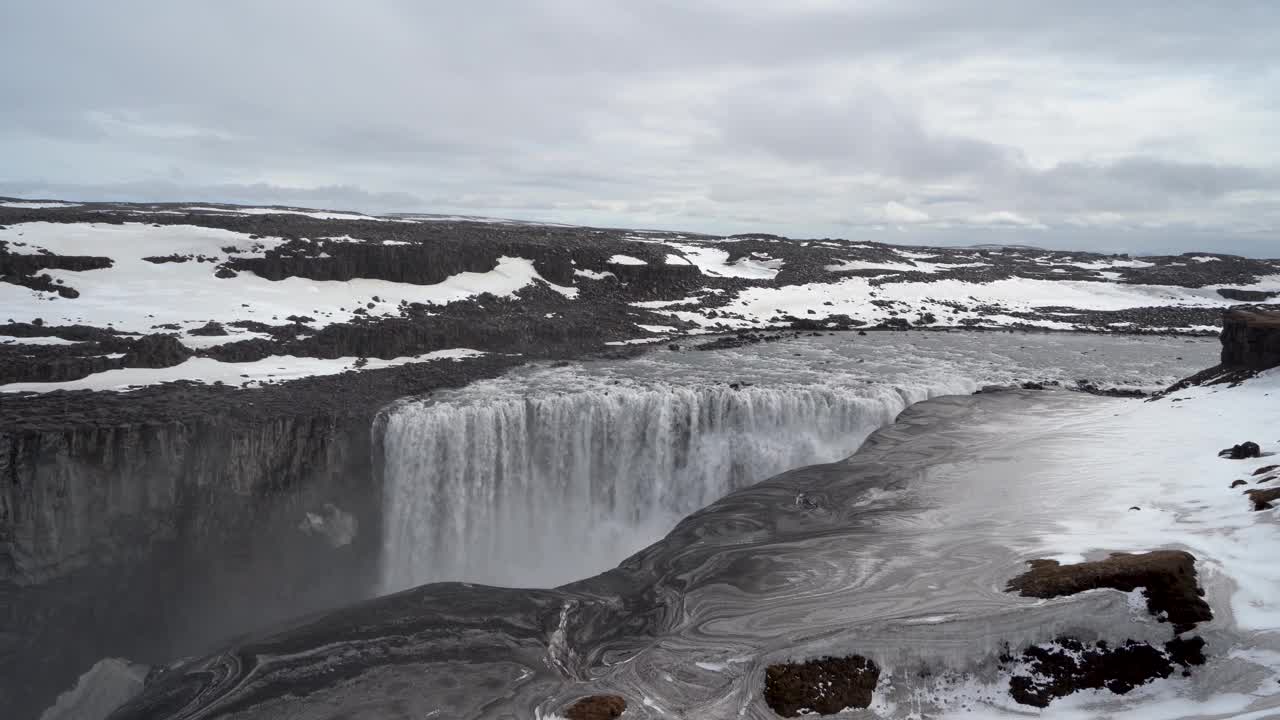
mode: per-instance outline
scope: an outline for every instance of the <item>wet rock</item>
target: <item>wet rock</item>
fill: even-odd
[[[783,717],[794,717],[805,714],[833,715],[847,708],[865,708],[870,705],[881,669],[872,661],[857,654],[844,657],[826,657],[802,663],[771,664],[766,671],[764,698],[769,707]]]
[[[1245,493],[1252,501],[1254,511],[1260,511],[1270,509],[1275,506],[1272,503],[1280,497],[1280,488],[1270,488],[1259,490],[1250,490]]]
[[[1006,591],[1018,592],[1025,597],[1050,598],[1071,595],[1091,589],[1110,588],[1127,592],[1143,587],[1148,611],[1154,616],[1172,623],[1176,632],[1183,632],[1213,617],[1210,607],[1203,599],[1203,591],[1198,585],[1194,556],[1183,551],[1162,550],[1141,554],[1114,554],[1105,560],[1064,565],[1052,560],[1030,560],[1031,570],[1009,581]]]
[[[1044,709],[1054,700],[1082,690],[1107,690],[1116,694],[1124,694],[1151,681],[1170,677],[1179,666],[1202,665],[1205,660],[1203,653],[1204,641],[1197,637],[1185,641],[1174,639],[1162,649],[1146,643],[1128,640],[1114,648],[1103,640],[1089,646],[1075,638],[1059,637],[1051,644],[1029,647],[1021,656],[1022,668],[1010,678],[1010,696],[1019,703]]]
[[[162,368],[177,365],[191,357],[192,352],[181,343],[176,336],[165,334],[155,334],[144,336],[134,341],[131,348],[126,354],[123,360],[124,367],[145,368]]]
[[[1250,441],[1245,442],[1223,450],[1219,451],[1218,456],[1234,460],[1256,458],[1261,456],[1261,450],[1257,443]]]
[[[1165,645],[1166,651],[1174,662],[1185,667],[1205,665],[1207,659],[1204,653],[1205,641],[1197,635],[1189,638],[1175,638]]]
[[[625,699],[617,695],[596,695],[580,699],[566,709],[564,713],[565,720],[613,720],[621,716],[627,707]]]

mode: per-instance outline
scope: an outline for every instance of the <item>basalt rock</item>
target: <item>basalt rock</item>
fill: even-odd
[[[834,715],[846,708],[867,708],[871,703],[881,670],[873,661],[858,655],[851,655],[846,657],[826,657],[805,662],[770,665],[766,670],[764,698],[769,707],[782,717],[795,717],[804,714]]]
[[[176,336],[165,334],[155,334],[142,337],[134,341],[131,348],[125,355],[123,361],[124,367],[143,368],[165,368],[180,364],[192,356],[192,352],[181,343]]]
[[[1017,703],[1042,708],[1047,707],[1053,700],[1086,689],[1107,690],[1116,694],[1123,694],[1157,679],[1168,678],[1180,667],[1186,675],[1190,666],[1204,664],[1204,641],[1197,636],[1187,640],[1173,639],[1162,648],[1129,639],[1114,647],[1102,641],[1087,645],[1074,637],[1059,637],[1052,644],[1028,647],[1020,657],[1023,667],[1010,678],[1010,695]]]
[[[210,321],[203,326],[189,331],[189,334],[200,336],[225,336],[229,334],[223,325],[215,321]]]
[[[1268,291],[1256,291],[1233,288],[1220,288],[1216,292],[1224,298],[1242,302],[1260,302],[1280,296],[1280,293]]]
[[[1217,456],[1235,460],[1256,458],[1261,456],[1261,449],[1257,443],[1250,441],[1245,442],[1220,451]]]
[[[1105,560],[1064,565],[1052,560],[1030,560],[1031,570],[1009,581],[1006,590],[1018,592],[1025,597],[1050,598],[1071,595],[1091,589],[1110,588],[1127,592],[1143,587],[1148,611],[1154,616],[1171,622],[1176,632],[1183,632],[1212,617],[1212,611],[1203,598],[1203,591],[1198,585],[1194,556],[1183,551],[1162,550],[1141,554],[1114,554]]]
[[[1221,364],[1226,367],[1262,370],[1280,365],[1280,311],[1234,309],[1226,313],[1223,319]]]
[[[614,720],[622,715],[627,706],[625,699],[616,695],[596,695],[580,699],[570,706],[564,713],[565,720]]]

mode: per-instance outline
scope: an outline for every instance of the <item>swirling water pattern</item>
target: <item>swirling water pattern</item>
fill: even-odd
[[[761,699],[764,668],[781,660],[858,652],[887,668],[874,707],[848,717],[931,717],[977,709],[976,718],[1011,709],[994,661],[1006,642],[1014,647],[1068,632],[1087,637],[1165,640],[1168,628],[1151,621],[1121,592],[1097,592],[1047,602],[1016,597],[1001,590],[1065,507],[1089,511],[1089,485],[1073,477],[1104,470],[1081,461],[1081,447],[1111,439],[1105,421],[1129,402],[1080,394],[1016,392],[935,398],[916,405],[876,432],[848,459],[794,469],[731,492],[676,523],[666,536],[601,574],[549,590],[518,590],[464,583],[432,583],[297,623],[162,675],[114,719],[421,718],[546,718],[585,693],[616,692],[629,699],[627,718],[773,718]],[[1252,710],[1277,707],[1274,690],[1260,691],[1265,678],[1243,657],[1231,656],[1189,679],[1176,680],[1177,692],[1201,704],[1160,706],[1167,717],[1222,716],[1253,702]],[[555,379],[535,370],[531,384],[520,378],[435,399],[455,414],[466,410],[458,400],[471,391],[475,407],[501,399],[504,391]],[[686,385],[662,391],[647,380],[618,393],[629,403],[711,402]],[[1079,717],[1142,710],[1162,698],[1143,692],[1104,701]],[[1245,639],[1225,616],[1201,629],[1212,647],[1239,645]],[[564,404],[559,418],[573,427],[577,398],[547,394]],[[1134,362],[1160,368],[1150,345],[1134,345]],[[1247,637],[1253,653],[1280,653],[1280,642]],[[1208,577],[1209,601],[1218,608],[1229,589]],[[577,367],[563,376],[570,387],[594,387]],[[404,415],[419,419],[433,407],[429,402]],[[764,379],[741,364],[734,377]],[[804,387],[804,372],[792,372],[785,380]],[[1125,364],[1112,357],[1110,370],[1119,377]],[[651,507],[661,507],[665,496],[654,493]],[[411,562],[435,562],[429,551]]]

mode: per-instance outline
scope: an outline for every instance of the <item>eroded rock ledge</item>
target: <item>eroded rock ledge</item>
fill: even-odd
[[[1161,550],[1142,554],[1115,553],[1105,560],[1066,565],[1050,560],[1035,560],[1030,562],[1031,570],[1009,581],[1007,591],[1016,591],[1025,597],[1050,598],[1073,595],[1087,590],[1109,588],[1127,592],[1143,587],[1148,611],[1158,619],[1172,623],[1176,633],[1186,632],[1200,622],[1212,619],[1212,611],[1203,598],[1203,590],[1198,586],[1194,556],[1184,551]]]
[[[1223,320],[1222,342],[1223,346],[1221,360],[1224,366],[1261,370],[1280,366],[1280,312],[1261,310],[1232,309],[1225,314]]]

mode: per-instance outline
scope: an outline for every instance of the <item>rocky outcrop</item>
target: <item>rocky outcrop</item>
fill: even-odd
[[[1221,288],[1216,291],[1222,297],[1231,300],[1242,302],[1260,302],[1280,296],[1280,292],[1247,290],[1235,288]]]
[[[567,720],[613,720],[620,717],[626,711],[627,703],[623,697],[615,695],[595,695],[578,700],[565,711],[564,716]]]
[[[880,668],[872,661],[857,654],[844,657],[826,657],[802,663],[790,663],[771,665],[766,670],[764,699],[772,710],[783,717],[794,717],[813,714],[834,715],[848,708],[865,708],[870,705],[880,674]]]
[[[1143,587],[1148,610],[1152,615],[1172,622],[1175,632],[1183,632],[1213,617],[1210,607],[1203,599],[1203,591],[1198,585],[1194,556],[1184,551],[1159,550],[1142,554],[1115,553],[1105,560],[1064,565],[1052,560],[1033,560],[1029,571],[1010,580],[1006,590],[1019,592],[1024,597],[1049,598],[1071,595],[1091,589],[1109,588],[1129,592]]]
[[[123,359],[124,367],[141,368],[165,368],[180,364],[191,356],[192,352],[173,335],[163,334],[153,334],[136,339]]]
[[[1225,314],[1223,319],[1221,364],[1226,367],[1259,370],[1280,366],[1280,311],[1233,309]]]
[[[1022,667],[1010,678],[1010,695],[1017,703],[1042,708],[1047,707],[1053,700],[1084,690],[1107,690],[1115,694],[1123,694],[1157,679],[1168,678],[1180,669],[1187,675],[1191,666],[1203,665],[1206,659],[1203,653],[1204,641],[1199,636],[1186,639],[1176,638],[1160,648],[1148,643],[1131,640],[1115,645],[1100,641],[1088,645],[1073,637],[1059,637],[1053,643],[1027,648],[1020,658]]]

